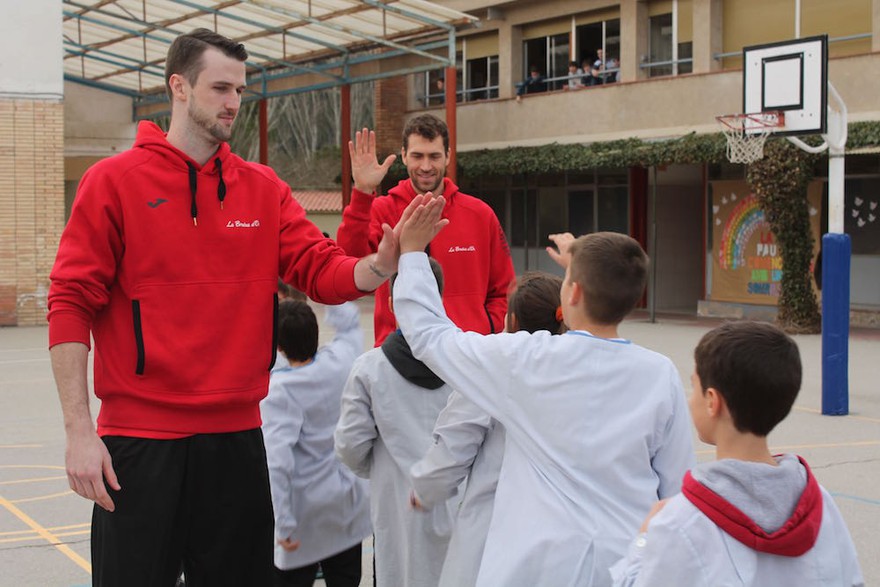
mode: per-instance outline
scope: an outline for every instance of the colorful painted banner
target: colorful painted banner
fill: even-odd
[[[712,200],[712,268],[710,294],[710,300],[771,305],[776,305],[780,291],[783,268],[781,250],[760,205],[745,181],[710,181]],[[818,250],[822,184],[816,181],[808,188],[808,202],[811,226],[816,243],[814,247],[814,259]]]

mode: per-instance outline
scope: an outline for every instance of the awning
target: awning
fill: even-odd
[[[137,106],[164,102],[164,62],[168,47],[175,37],[199,27],[207,28],[245,44],[248,51],[249,100],[455,66],[455,38],[457,30],[475,24],[475,17],[422,0],[88,0],[63,0],[65,79],[132,96]]]

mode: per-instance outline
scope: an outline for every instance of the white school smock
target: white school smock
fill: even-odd
[[[357,359],[343,393],[341,415],[335,437],[337,457],[357,474],[371,480],[371,515],[375,537],[374,550],[377,587],[436,587],[446,551],[454,513],[454,500],[438,504],[427,511],[414,511],[409,504],[412,487],[409,475],[410,467],[431,447],[433,426],[439,413],[445,405],[451,389],[448,385],[432,390],[417,386],[403,378],[387,359],[381,348],[375,348]],[[432,282],[436,292],[436,280],[432,277]]]
[[[434,430],[434,443],[425,456],[411,468],[414,488],[424,503],[431,504],[454,495],[465,477],[467,482],[455,520],[438,587],[474,587],[479,570],[494,505],[495,493],[504,452],[505,435],[503,426],[472,402],[458,392],[453,392],[450,396],[447,405],[439,415]]]
[[[350,548],[370,535],[368,483],[356,477],[334,457],[333,435],[340,412],[340,398],[352,364],[363,349],[363,333],[359,324],[359,313],[356,305],[350,302],[337,306],[326,307],[325,322],[335,328],[335,335],[331,342],[319,349],[312,363],[301,367],[282,367],[271,375],[268,396],[260,404],[275,519],[275,539],[289,538],[302,541],[297,551],[287,552],[276,541],[274,556],[275,567],[287,570],[309,565]]]
[[[821,487],[823,512],[817,542],[809,551],[798,557],[779,556],[755,551],[724,532],[681,494],[672,498],[650,522],[648,533],[633,540],[626,557],[611,570],[615,587],[778,587],[782,586],[811,587],[862,587],[864,582],[852,540],[836,504],[825,489]]]
[[[481,587],[544,585],[556,587],[610,585],[609,567],[625,553],[629,542],[656,499],[678,493],[683,475],[694,461],[689,417],[679,374],[669,358],[625,341],[596,338],[582,331],[559,335],[522,332],[484,336],[460,331],[447,319],[439,296],[430,286],[431,274],[425,253],[402,254],[394,290],[395,313],[414,354],[449,384],[504,424],[507,438],[494,509],[477,583]]]

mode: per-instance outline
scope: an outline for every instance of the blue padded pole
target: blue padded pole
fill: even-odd
[[[844,233],[826,233],[822,240],[822,415],[847,415],[849,411],[848,400],[848,355],[851,243],[850,236]]]

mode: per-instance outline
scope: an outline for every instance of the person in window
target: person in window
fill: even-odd
[[[567,85],[563,87],[566,90],[577,90],[583,88],[584,86],[582,79],[584,76],[584,70],[579,67],[576,61],[570,61],[568,71],[569,72]]]
[[[516,97],[518,101],[520,100],[522,95],[528,93],[534,93],[545,92],[547,88],[544,76],[541,74],[540,69],[536,66],[532,65],[529,69],[529,75],[524,81],[517,85]]]

